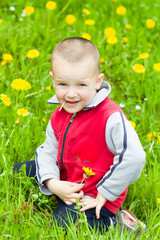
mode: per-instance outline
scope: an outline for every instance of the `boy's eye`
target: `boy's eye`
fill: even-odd
[[[62,83],[57,84],[60,86],[66,86],[66,84]]]
[[[85,84],[79,84],[79,86],[83,86],[82,87],[87,85]]]

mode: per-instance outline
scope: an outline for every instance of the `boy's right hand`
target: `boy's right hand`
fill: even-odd
[[[66,181],[62,181],[55,179],[49,179],[45,181],[45,185],[46,185],[48,189],[60,198],[68,205],[70,205],[77,202],[76,201],[77,199],[81,199],[83,197],[83,193],[82,189],[84,186],[84,184],[73,183],[71,182]]]

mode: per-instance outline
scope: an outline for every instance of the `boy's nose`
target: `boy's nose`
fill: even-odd
[[[70,98],[73,98],[77,96],[75,89],[71,88],[70,88],[67,93],[66,96]]]

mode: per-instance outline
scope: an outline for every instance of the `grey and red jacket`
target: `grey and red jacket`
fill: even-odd
[[[66,112],[63,108],[59,113],[59,106],[52,115],[47,130],[46,135],[47,137],[45,143],[40,146],[37,150],[36,162],[37,170],[37,177],[39,181],[41,191],[47,195],[52,194],[43,183],[46,179],[53,178],[79,183],[83,180],[83,167],[91,168],[95,175],[85,179],[85,185],[83,189],[84,195],[96,198],[98,190],[107,200],[105,207],[115,214],[122,205],[127,193],[127,187],[139,177],[145,162],[145,154],[142,148],[138,137],[133,128],[118,105],[111,101],[108,96],[103,96],[100,92],[106,88],[109,92],[107,85],[103,84],[104,86],[97,94],[101,95],[101,100],[95,107],[88,107],[73,115]]]

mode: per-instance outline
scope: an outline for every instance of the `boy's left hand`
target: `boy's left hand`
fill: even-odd
[[[80,203],[76,204],[80,206],[85,205],[79,210],[83,212],[84,211],[91,208],[96,208],[96,216],[98,220],[100,217],[100,211],[101,209],[104,205],[107,200],[107,199],[103,197],[100,193],[98,193],[96,198],[94,199],[82,199],[81,198]]]

